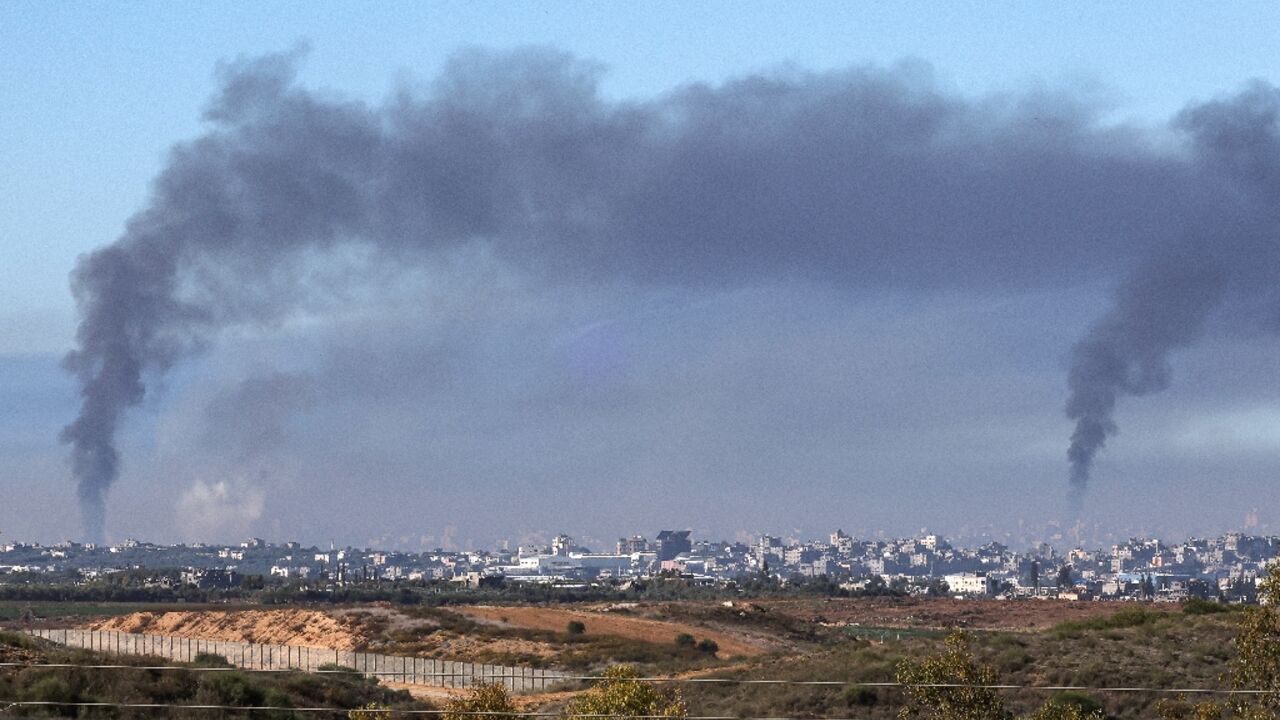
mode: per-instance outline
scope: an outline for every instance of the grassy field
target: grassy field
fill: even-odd
[[[1028,632],[970,631],[971,646],[979,661],[994,668],[1000,683],[1049,686],[1193,688],[1223,687],[1222,678],[1233,655],[1234,614],[1183,614],[1132,608],[1108,617],[1062,623],[1045,630]],[[683,688],[690,705],[702,715],[893,718],[904,698],[898,689],[859,687],[856,683],[892,682],[898,663],[905,658],[918,659],[942,649],[942,637],[904,634],[901,640],[878,641],[861,638],[834,639],[804,656],[779,658],[721,676],[747,679],[834,680],[849,684],[842,686],[694,685]],[[1080,700],[1100,705],[1110,716],[1120,718],[1152,718],[1155,702],[1165,694],[1092,691],[1073,694]],[[1007,691],[1005,700],[1011,711],[1028,712],[1054,693],[1035,691]]]

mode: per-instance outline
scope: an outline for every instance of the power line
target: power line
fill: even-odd
[[[55,707],[196,710],[252,712],[348,713],[355,709],[373,713],[387,712],[392,717],[399,715],[430,716],[452,715],[478,717],[522,718],[559,718],[566,717],[563,713],[555,712],[453,710],[441,709],[347,708],[213,705],[207,704],[130,703],[96,702],[28,701],[12,701],[0,699],[0,704],[7,704],[0,712],[16,707]],[[662,715],[573,713],[567,717],[594,720],[671,720],[670,716]],[[811,718],[725,716],[704,715],[700,716],[683,716],[681,720],[815,720]],[[818,720],[859,720],[854,718],[822,718]]]
[[[908,683],[889,681],[801,680],[772,678],[663,677],[659,676],[620,678],[601,675],[567,675],[558,677],[557,681],[576,681],[591,682],[623,680],[653,683],[800,686],[835,687],[969,689],[1052,692],[1072,691],[1110,693],[1152,693],[1238,695],[1261,695],[1276,691],[1260,689],[1196,688],[1164,688],[1145,686],[1109,686],[949,683]],[[401,671],[364,671],[345,669],[304,670],[296,668],[263,668],[156,666],[113,664],[35,663],[0,662],[0,667],[66,669],[205,672],[291,673],[377,676],[394,678],[411,676],[416,673]],[[418,672],[417,677],[450,678],[468,678],[480,680],[520,679],[519,674],[495,675],[481,678],[471,673],[434,673]]]

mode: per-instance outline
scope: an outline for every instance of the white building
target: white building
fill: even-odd
[[[996,590],[996,580],[983,572],[946,574],[943,579],[947,584],[950,593],[955,595],[978,596],[992,596]]]

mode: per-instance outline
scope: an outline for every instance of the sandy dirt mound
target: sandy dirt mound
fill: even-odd
[[[757,656],[766,652],[763,648],[720,630],[681,623],[623,616],[586,610],[571,610],[559,608],[527,607],[463,606],[450,609],[473,619],[509,626],[563,632],[570,621],[583,622],[586,636],[616,636],[662,644],[672,644],[676,636],[682,633],[690,634],[698,640],[710,639],[718,644],[720,658]]]
[[[1042,600],[958,600],[947,598],[852,598],[846,599],[763,601],[759,604],[807,621],[842,624],[849,623],[878,627],[927,628],[959,628],[1025,630],[1045,629],[1062,622],[1110,615],[1129,605],[1125,603]],[[1149,609],[1162,610],[1168,606],[1154,605]]]
[[[273,644],[285,644],[350,651],[367,640],[357,630],[346,623],[327,614],[311,610],[283,610],[266,610],[136,613],[89,624],[88,629],[177,636],[191,638]]]

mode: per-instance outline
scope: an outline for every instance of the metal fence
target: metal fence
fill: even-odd
[[[309,672],[325,669],[350,668],[361,674],[388,682],[437,687],[468,688],[480,683],[502,683],[515,693],[542,691],[565,678],[565,673],[539,668],[506,666],[339,650],[292,645],[261,644],[159,635],[73,629],[31,629],[28,634],[67,646],[114,654],[147,655],[182,662],[192,662],[201,654],[219,655],[236,667],[255,670],[295,670]]]

